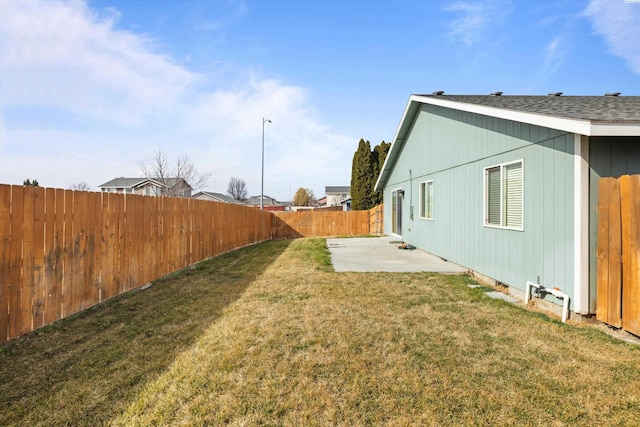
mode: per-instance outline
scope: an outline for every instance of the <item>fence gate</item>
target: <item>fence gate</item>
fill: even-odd
[[[603,178],[599,179],[597,255],[597,295],[596,318],[603,322],[616,327],[620,327],[636,335],[640,334],[640,175],[626,175],[619,178]]]

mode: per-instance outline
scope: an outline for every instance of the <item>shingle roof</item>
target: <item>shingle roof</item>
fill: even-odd
[[[350,186],[326,186],[325,189],[325,193],[327,194],[332,193],[345,194],[349,194],[350,192]]]
[[[135,178],[130,178],[120,177],[111,180],[105,183],[98,186],[100,188],[130,188],[138,186],[150,181],[162,187],[162,178],[147,178],[143,177]],[[164,181],[168,187],[172,187],[178,183],[182,181],[188,186],[190,187],[188,183],[181,178],[165,178]]]
[[[263,204],[265,205],[276,206],[280,206],[284,205],[284,204],[266,195],[264,195]],[[247,199],[245,203],[249,205],[260,205],[261,198],[260,194],[256,196],[252,196],[248,199]]]
[[[224,194],[211,192],[207,191],[202,191],[198,193],[192,196],[192,197],[196,198],[201,194],[207,195],[209,197],[223,202],[235,204],[244,204],[244,203]]]
[[[100,188],[131,188],[139,185],[151,179],[147,178],[129,178],[119,177],[121,178],[116,178],[98,186]],[[159,184],[158,182],[155,183]]]
[[[495,96],[487,95],[448,95],[417,95],[425,97],[484,106],[508,110],[574,119],[613,122],[640,122],[640,96],[532,96],[510,95]]]

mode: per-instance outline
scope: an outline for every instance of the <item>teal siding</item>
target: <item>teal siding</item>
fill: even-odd
[[[596,285],[596,268],[597,234],[598,220],[597,215],[598,179],[604,177],[619,177],[626,174],[640,174],[640,137],[590,137],[589,142],[590,174],[589,180],[590,192],[589,203],[589,222],[590,298],[590,311],[595,313],[597,292]]]
[[[573,298],[573,168],[574,134],[511,121],[423,104],[408,134],[402,151],[397,158],[385,186],[385,218],[391,218],[390,192],[400,187],[405,190],[402,240],[523,291],[527,280],[538,281],[546,286],[556,286]],[[484,206],[483,201],[484,167],[520,160],[524,161],[524,232],[484,227]],[[428,180],[434,181],[434,221],[419,219],[419,183]],[[385,231],[390,234],[390,225],[385,221]],[[409,217],[412,202],[414,218]]]

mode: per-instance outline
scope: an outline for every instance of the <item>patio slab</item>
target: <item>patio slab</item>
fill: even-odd
[[[432,272],[456,274],[467,272],[467,269],[456,264],[448,262],[434,255],[420,249],[408,250],[398,248],[399,242],[392,238],[384,237],[350,238],[327,238],[327,244],[330,252],[333,265],[336,272]]]

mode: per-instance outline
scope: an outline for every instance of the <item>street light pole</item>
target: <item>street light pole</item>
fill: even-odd
[[[268,119],[263,118],[262,121],[262,165],[261,172],[262,170],[261,177],[261,190],[260,209],[263,210],[264,204],[264,131],[265,123],[267,122],[272,123],[272,121]]]

